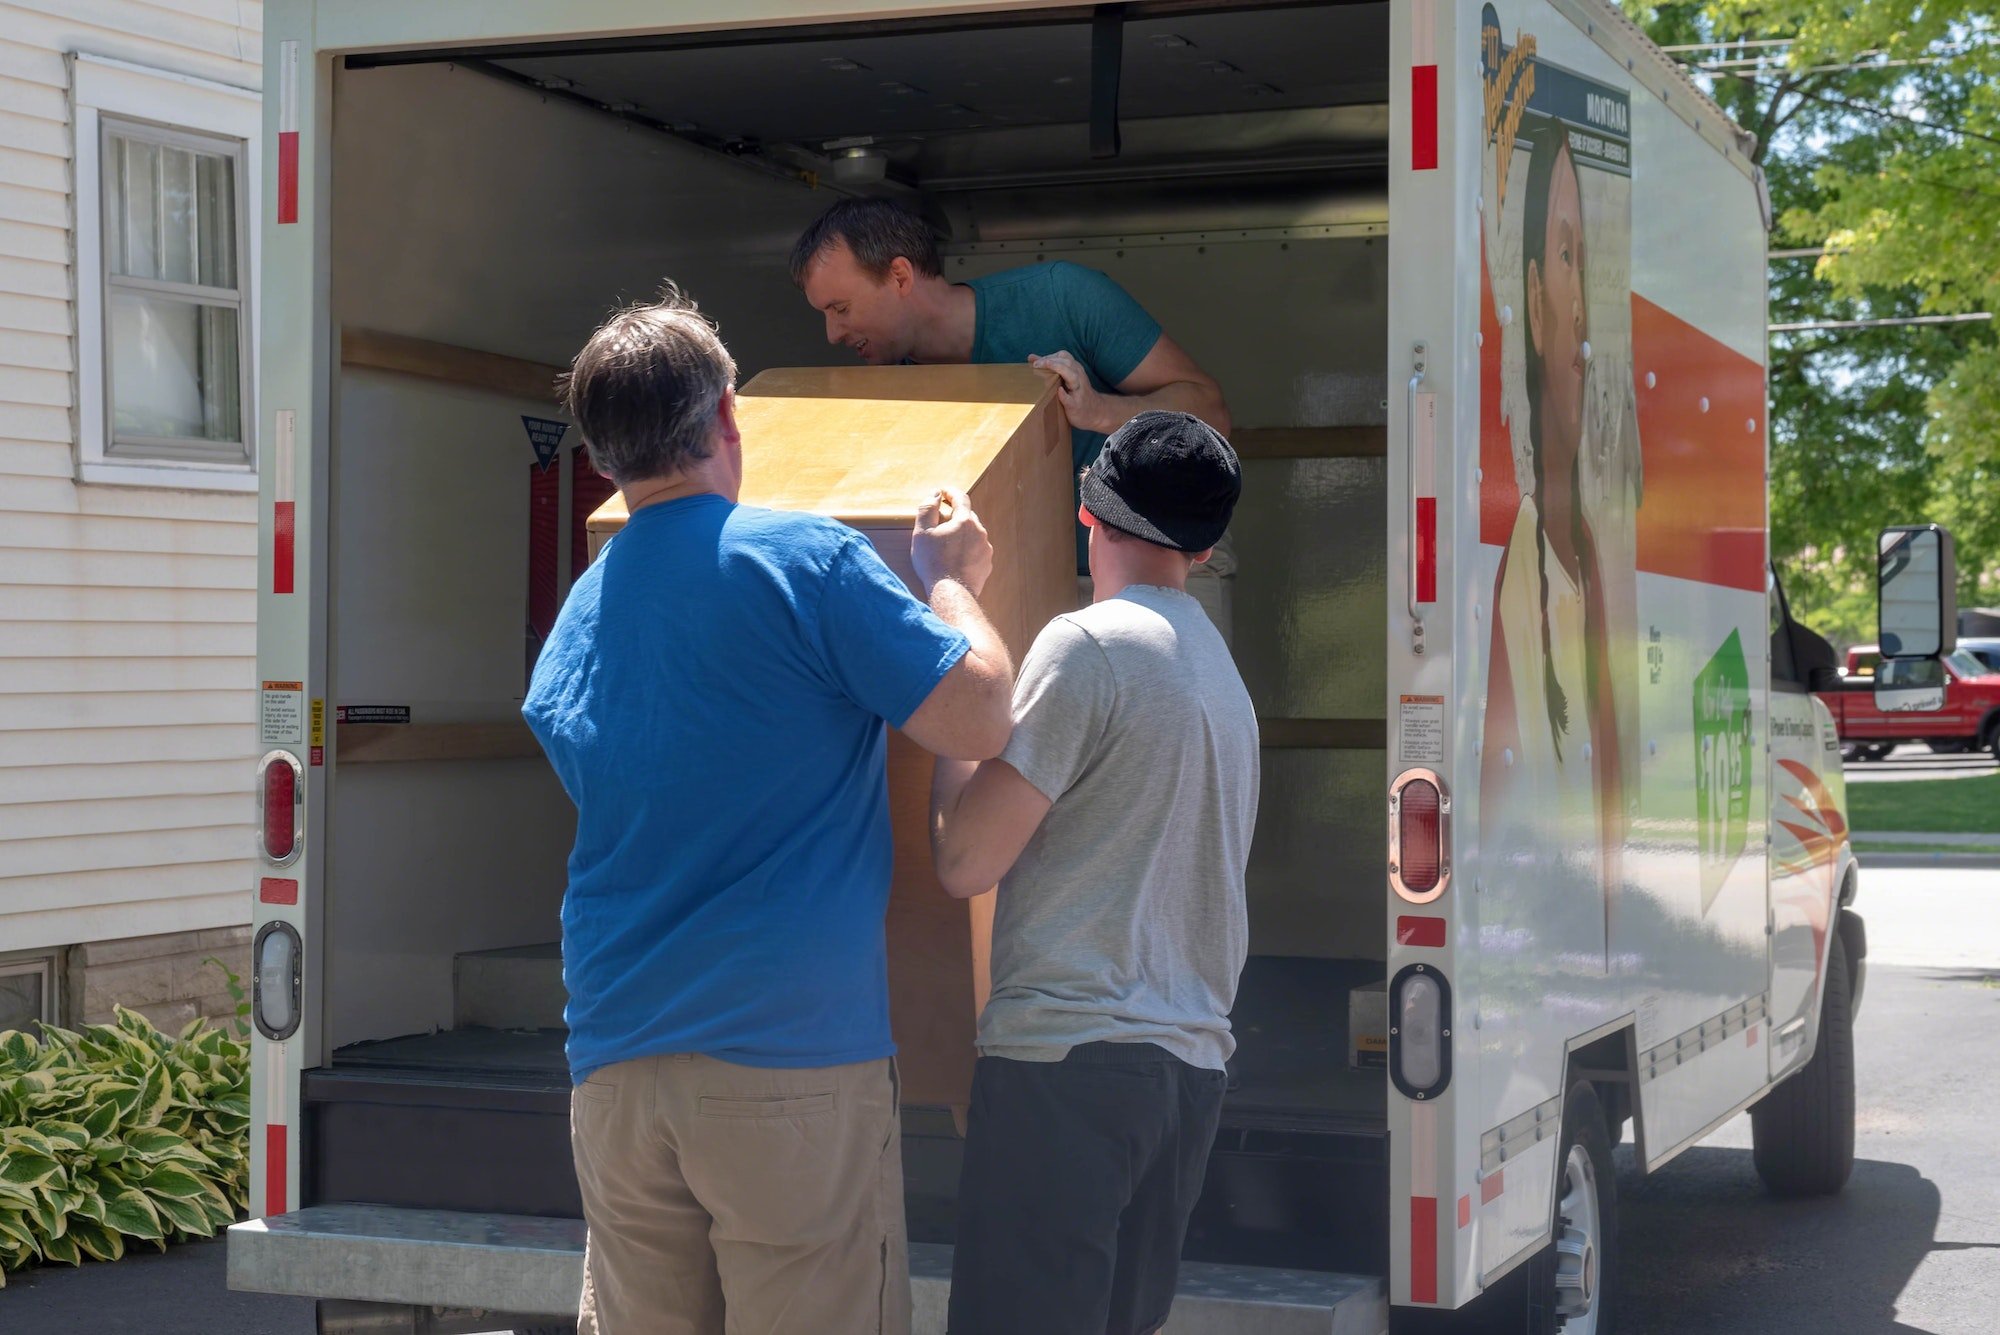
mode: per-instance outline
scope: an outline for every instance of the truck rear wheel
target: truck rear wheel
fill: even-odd
[[[1547,1304],[1536,1304],[1553,1315],[1553,1328],[1565,1335],[1609,1335],[1615,1328],[1613,1313],[1617,1233],[1616,1176],[1606,1119],[1593,1085],[1580,1080],[1571,1087],[1565,1101],[1554,1214],[1554,1247],[1541,1268]]]
[[[1851,1173],[1854,1155],[1855,1099],[1850,977],[1841,933],[1832,933],[1815,1053],[1808,1063],[1772,1090],[1751,1110],[1754,1166],[1769,1192],[1782,1198],[1832,1195],[1841,1190]]]

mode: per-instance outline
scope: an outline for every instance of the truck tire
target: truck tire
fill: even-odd
[[[1480,1296],[1456,1312],[1400,1307],[1391,1309],[1390,1335],[1615,1335],[1614,1287],[1618,1281],[1616,1183],[1612,1145],[1602,1104],[1588,1080],[1571,1086],[1565,1102],[1552,1215],[1554,1243],[1487,1288]]]
[[[1616,1171],[1605,1116],[1594,1087],[1587,1080],[1572,1084],[1565,1101],[1558,1158],[1553,1227],[1554,1245],[1529,1265],[1531,1288],[1527,1329],[1533,1335],[1612,1335],[1616,1328],[1616,1287],[1618,1280]]]
[[[1751,1110],[1754,1166],[1769,1192],[1782,1199],[1837,1194],[1851,1175],[1854,1157],[1855,1129],[1854,1061],[1849,969],[1840,932],[1832,933],[1815,1053],[1808,1063],[1772,1090]]]

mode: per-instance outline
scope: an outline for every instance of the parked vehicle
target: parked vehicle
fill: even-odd
[[[1833,652],[1792,619],[1766,564],[1766,194],[1747,139],[1606,0],[1076,7],[1033,0],[858,0],[832,12],[817,0],[580,0],[545,6],[269,0],[262,383],[264,870],[258,913],[253,1201],[262,1216],[231,1231],[231,1283],[319,1298],[322,1331],[526,1328],[575,1311],[584,1239],[569,1152],[557,926],[573,812],[518,718],[526,652],[583,561],[584,518],[604,492],[548,403],[548,381],[610,305],[678,278],[718,321],[745,372],[837,359],[784,270],[790,242],[838,189],[900,193],[938,221],[951,276],[1068,258],[1115,276],[1226,386],[1246,477],[1236,536],[1235,650],[1262,719],[1266,792],[1249,874],[1252,950],[1235,1013],[1236,1074],[1187,1251],[1203,1268],[1174,1312],[1175,1332],[1244,1331],[1308,1309],[1326,1330],[1382,1331],[1390,1309],[1484,1309],[1540,1331],[1610,1332],[1621,1266],[1611,1147],[1630,1125],[1641,1171],[1656,1170],[1750,1107],[1757,1171],[1781,1195],[1837,1192],[1853,1162],[1852,1018],[1866,967],[1834,720],[1808,686]],[[960,1144],[952,1105],[906,1105],[904,1155],[920,1323],[943,1312]]]
[[[1961,650],[1971,655],[1985,666],[1989,672],[2000,673],[2000,637],[1961,637],[1958,643]]]
[[[1957,650],[1944,658],[1945,680],[1944,708],[1934,713],[1886,712],[1876,705],[1876,688],[1907,686],[1912,666],[1891,661],[1884,666],[1877,645],[1860,645],[1847,650],[1845,676],[1819,695],[1835,719],[1845,761],[1879,761],[1904,742],[1923,742],[1935,753],[1945,754],[1989,750],[2000,760],[2000,675],[1982,655],[1980,642],[1960,639]],[[1984,650],[2000,659],[2000,645]]]

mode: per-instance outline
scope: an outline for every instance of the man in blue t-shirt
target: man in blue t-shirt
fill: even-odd
[[[709,323],[677,293],[613,317],[578,354],[563,394],[596,467],[620,485],[631,519],[574,586],[536,666],[523,712],[579,812],[562,915],[575,1162],[589,1231],[579,1335],[907,1332],[910,1312],[884,930],[891,866],[884,723],[942,757],[991,758],[1006,745],[1012,672],[1007,650],[976,602],[994,556],[964,495],[942,492],[921,511],[911,555],[931,602],[917,602],[862,535],[830,519],[738,505],[745,449],[735,421],[734,362]]]
[[[849,347],[871,364],[1028,362],[1060,376],[1059,397],[1071,427],[1074,470],[1080,472],[1095,460],[1109,433],[1143,411],[1170,410],[1191,413],[1227,437],[1232,424],[1220,387],[1119,284],[1100,271],[1062,260],[1037,264],[953,283],[945,279],[934,235],[925,221],[889,200],[850,198],[834,204],[801,235],[791,255],[791,274],[813,307],[824,314],[828,341]],[[1077,527],[1077,572],[1088,574],[1085,529]]]

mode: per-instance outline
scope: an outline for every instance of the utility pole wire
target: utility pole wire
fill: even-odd
[[[1921,66],[1927,67],[1950,63],[1963,58],[1963,52],[1959,55],[1913,58],[1811,66],[1795,70],[1773,64],[1762,57],[1750,57],[1695,63],[1682,62],[1687,69],[1711,73],[1732,73],[1745,69],[1780,68],[1798,74],[1872,71]]]
[[[1944,134],[1962,136],[2000,145],[2000,137],[1969,129],[1924,120],[1904,114],[1842,98],[1794,89],[1797,96],[1832,106],[1879,118],[1903,122],[1913,126]],[[1769,81],[1736,71],[1717,71],[1722,75],[1760,87]]]
[[[1717,50],[1733,47],[1765,47],[1788,46],[1795,44],[1796,38],[1745,39],[1729,39],[1710,42],[1672,45],[1660,47],[1661,51],[1670,54],[1695,51]]]
[[[1836,321],[1819,321],[1767,325],[1767,332],[1772,333],[1812,332],[1826,330],[1854,329],[1981,322],[1993,320],[1992,312]]]

